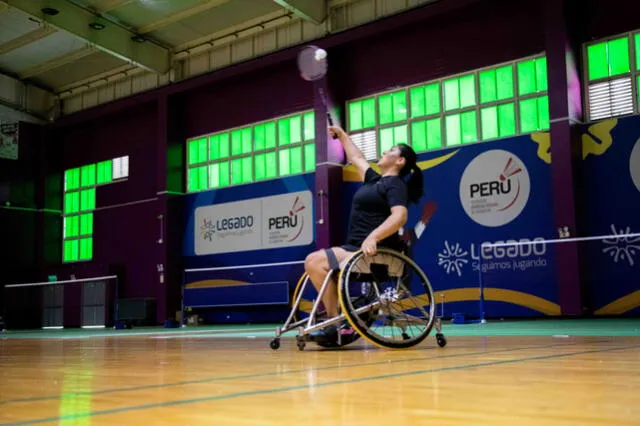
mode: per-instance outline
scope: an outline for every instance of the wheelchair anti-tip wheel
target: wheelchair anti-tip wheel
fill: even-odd
[[[440,322],[436,319],[435,298],[429,280],[421,269],[409,258],[402,253],[380,247],[375,255],[367,256],[361,251],[354,253],[345,264],[338,277],[339,299],[341,308],[347,320],[357,333],[372,344],[384,348],[400,349],[415,346],[424,340],[429,334],[435,323],[437,332],[436,338],[440,347],[447,343],[440,331]],[[373,291],[376,295],[365,305],[353,303],[354,297],[365,291],[368,285],[368,291]]]

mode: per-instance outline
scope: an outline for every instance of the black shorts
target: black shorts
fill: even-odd
[[[355,252],[359,250],[362,247],[349,244],[346,244],[339,246],[346,251],[351,252]]]

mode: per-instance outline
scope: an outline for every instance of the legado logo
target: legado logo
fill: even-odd
[[[203,218],[200,230],[203,239],[210,241],[213,241],[213,234],[223,232],[222,237],[230,235],[238,235],[253,232],[254,217],[250,215],[248,216],[241,216],[218,219]]]
[[[447,274],[455,273],[461,277],[467,264],[471,263],[473,272],[478,270],[482,258],[482,273],[492,270],[510,270],[523,272],[532,268],[547,267],[547,261],[545,257],[547,252],[543,237],[537,237],[532,240],[525,238],[517,240],[496,241],[492,243],[486,242],[479,245],[472,243],[467,247],[457,242],[453,243],[444,242],[444,248],[438,255],[438,265],[442,266]]]
[[[515,219],[523,210],[528,200],[530,192],[530,180],[528,172],[522,161],[512,153],[502,150],[492,150],[481,154],[471,161],[464,171],[460,184],[460,200],[465,211],[471,219],[484,226],[491,227],[497,227],[505,225]]]
[[[640,190],[640,139],[638,139],[635,144],[630,157],[630,172],[632,180],[639,192]]]

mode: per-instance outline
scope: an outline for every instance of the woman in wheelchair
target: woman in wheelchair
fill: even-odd
[[[416,154],[412,148],[405,144],[399,144],[384,152],[378,163],[380,174],[373,170],[363,154],[341,127],[329,126],[329,132],[341,141],[349,162],[356,166],[363,184],[354,195],[352,203],[346,245],[316,251],[308,255],[305,261],[305,270],[316,289],[320,291],[324,279],[330,270],[338,270],[343,262],[359,249],[367,256],[375,255],[378,246],[400,251],[405,247],[398,233],[406,222],[409,203],[417,203],[423,194],[423,178],[422,173],[416,162]],[[338,298],[336,280],[332,278],[324,294],[322,301],[329,318],[338,316]],[[335,341],[338,336],[338,326],[332,325],[313,333],[314,340]]]

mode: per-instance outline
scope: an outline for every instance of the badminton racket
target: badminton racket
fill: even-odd
[[[322,79],[326,75],[328,68],[327,55],[326,51],[316,46],[310,45],[302,49],[298,55],[298,66],[301,77],[307,81],[316,81]],[[320,99],[327,112],[327,119],[331,127],[335,124],[329,111],[328,103],[324,91],[321,87],[318,87],[318,91]],[[331,136],[335,138],[335,134]]]

